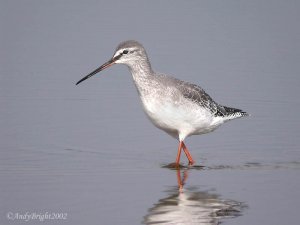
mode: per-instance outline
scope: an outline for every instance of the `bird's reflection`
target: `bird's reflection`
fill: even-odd
[[[219,224],[221,220],[228,217],[230,218],[239,216],[244,205],[242,203],[231,200],[222,200],[219,195],[209,193],[206,191],[200,191],[196,188],[191,187],[187,188],[184,185],[187,180],[189,172],[189,169],[175,169],[178,185],[167,190],[168,196],[159,200],[153,207],[149,209],[148,213],[144,218],[143,223],[147,225],[152,224],[182,224],[186,225],[195,224],[199,225],[203,224],[207,225],[210,224],[215,225]]]

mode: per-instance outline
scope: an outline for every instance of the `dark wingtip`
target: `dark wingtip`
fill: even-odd
[[[225,111],[226,111],[225,115],[223,115],[223,117],[227,117],[232,119],[237,118],[243,117],[250,116],[250,114],[242,110],[234,108],[224,106]]]
[[[242,111],[240,112],[242,116],[242,117],[249,116],[250,116],[250,114],[246,112]]]

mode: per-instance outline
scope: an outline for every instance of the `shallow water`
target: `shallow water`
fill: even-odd
[[[180,2],[152,4],[135,1],[113,4],[50,2],[27,1],[26,3],[10,1],[1,6],[1,27],[4,32],[0,55],[1,70],[0,95],[0,182],[0,224],[23,224],[27,217],[29,224],[179,224],[270,224],[298,224],[300,186],[299,178],[300,166],[299,117],[300,103],[298,91],[300,81],[299,72],[299,3],[290,4],[279,1],[272,1],[268,4],[254,1],[237,4],[232,0],[216,5],[210,1],[186,4]],[[211,134],[187,138],[186,144],[196,161],[196,166],[188,168],[186,160],[182,154],[183,167],[180,171],[164,167],[174,161],[177,153],[177,141],[151,125],[144,114],[127,68],[117,65],[77,86],[75,82],[111,57],[117,43],[134,37],[145,45],[154,68],[177,77],[201,85],[218,103],[242,109],[250,113],[250,117],[228,122]],[[130,4],[140,5],[136,11]],[[125,12],[127,16],[120,20],[119,16]],[[54,219],[44,218],[50,214]],[[136,19],[143,16],[143,21]]]

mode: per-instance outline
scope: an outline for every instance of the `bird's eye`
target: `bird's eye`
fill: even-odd
[[[123,53],[124,54],[128,54],[129,51],[128,50],[124,50]]]

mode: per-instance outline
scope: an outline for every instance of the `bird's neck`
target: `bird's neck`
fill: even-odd
[[[150,76],[152,76],[153,72],[150,64],[148,60],[144,59],[146,60],[138,61],[140,62],[136,63],[129,65],[129,69],[132,75],[134,80],[136,81],[140,79],[140,78],[144,79]]]
[[[128,66],[131,73],[136,87],[140,95],[146,94],[147,87],[150,82],[151,84],[151,77],[154,76],[153,73],[153,71],[149,62],[148,59],[143,61],[129,65]]]

